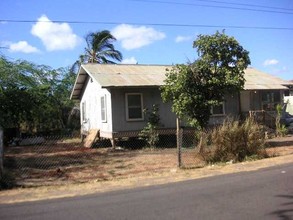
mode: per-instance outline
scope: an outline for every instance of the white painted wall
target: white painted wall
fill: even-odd
[[[285,96],[284,99],[284,103],[288,103],[287,104],[285,111],[291,115],[293,115],[293,96]]]
[[[101,131],[110,132],[112,131],[112,126],[111,103],[111,96],[110,92],[106,89],[102,88],[101,87],[96,81],[89,79],[85,86],[85,90],[82,96],[80,104],[81,113],[81,117],[82,117],[83,111],[82,106],[85,101],[86,111],[86,119],[83,121],[81,121],[81,128],[82,132],[86,132],[90,130],[91,129],[100,129]],[[107,120],[104,122],[102,122],[101,117],[101,99],[102,95],[106,97],[106,108]]]

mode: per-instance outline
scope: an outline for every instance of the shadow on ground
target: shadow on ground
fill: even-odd
[[[276,211],[275,211],[271,213],[270,214],[277,217],[278,219],[287,220],[292,220],[293,218],[293,195],[278,195],[275,197],[280,197],[285,199],[286,201],[285,203],[281,204],[282,206],[281,208]]]

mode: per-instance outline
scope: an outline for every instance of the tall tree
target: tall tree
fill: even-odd
[[[69,98],[72,87],[74,82],[75,74],[65,68],[55,69],[42,65],[36,65],[26,61],[20,60],[13,62],[9,61],[4,57],[0,57],[0,124],[5,128],[9,128],[14,127],[21,128],[28,132],[37,132],[44,131],[48,132],[65,128],[67,118],[74,104]]]
[[[85,38],[87,44],[87,48],[85,48],[85,52],[84,61],[91,63],[115,63],[115,61],[121,61],[123,57],[120,51],[116,50],[113,44],[113,42],[117,40],[116,39],[108,30],[102,30],[104,31],[96,32],[90,32]]]
[[[184,118],[193,125],[198,125],[202,128],[206,126],[210,117],[210,110],[212,106],[216,106],[220,104],[227,93],[239,92],[243,88],[245,80],[244,77],[244,71],[250,63],[249,53],[242,47],[234,37],[229,37],[223,32],[217,32],[212,35],[199,35],[193,45],[197,50],[199,58],[194,63],[186,65],[177,65],[167,71],[166,76],[165,85],[161,87],[162,97],[165,102],[172,101],[172,109],[180,118]]]

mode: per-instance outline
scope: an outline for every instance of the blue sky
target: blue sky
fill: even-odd
[[[192,0],[111,0],[103,1],[85,0],[81,1],[73,0],[0,0],[0,53],[13,60],[24,59],[39,64],[49,65],[54,68],[71,66],[85,50],[85,35],[90,32],[105,30],[110,30],[117,39],[114,46],[122,52],[124,58],[123,63],[156,64],[171,64],[184,63],[195,60],[197,56],[196,50],[192,48],[193,42],[198,34],[211,34],[224,29],[226,34],[235,37],[244,48],[250,52],[251,66],[263,71],[287,80],[293,79],[293,0],[287,0]]]

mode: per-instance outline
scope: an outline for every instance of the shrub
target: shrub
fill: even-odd
[[[211,146],[205,150],[202,154],[204,159],[208,162],[221,162],[232,161],[237,162],[245,160],[245,158],[255,155],[262,157],[265,155],[264,143],[265,143],[263,128],[258,124],[251,118],[246,119],[242,124],[238,121],[230,118],[225,120],[222,126],[214,128],[211,132],[210,138],[211,142]]]
[[[139,136],[142,140],[145,140],[148,146],[152,148],[155,147],[159,140],[159,135],[157,131],[156,130],[156,126],[153,125],[149,123],[147,123],[147,124],[140,133]]]
[[[154,148],[158,142],[159,140],[159,134],[157,131],[157,130],[160,125],[160,116],[158,113],[159,109],[158,105],[154,104],[150,112],[146,109],[144,111],[145,115],[146,114],[148,122],[147,123],[147,124],[140,133],[139,136],[142,140],[145,140],[149,147]]]

